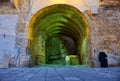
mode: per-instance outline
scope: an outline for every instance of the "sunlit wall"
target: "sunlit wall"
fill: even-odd
[[[92,5],[97,5],[99,2],[99,0],[33,0],[31,6],[32,4],[32,10],[31,11],[32,13],[36,13],[38,10],[50,5],[57,4],[67,4],[75,7],[81,11],[84,12],[85,10],[89,10],[90,9]]]

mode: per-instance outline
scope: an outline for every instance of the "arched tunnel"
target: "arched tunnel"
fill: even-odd
[[[84,16],[79,10],[72,6],[64,4],[54,4],[56,5],[52,5],[39,10],[31,19],[29,24],[28,31],[28,47],[29,53],[31,56],[31,65],[48,64],[63,64],[64,66],[65,61],[65,57],[68,56],[72,55],[77,57],[76,59],[79,63],[80,64],[85,64],[86,62],[87,45],[88,39],[89,30],[88,29],[88,24]]]

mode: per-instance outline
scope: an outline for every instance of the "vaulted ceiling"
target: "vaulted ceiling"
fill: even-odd
[[[31,29],[31,31],[29,32],[33,33],[29,35],[32,35],[37,36],[41,35],[41,32],[45,32],[46,37],[49,38],[54,37],[54,36],[62,34],[62,35],[66,35],[77,41],[77,40],[82,39],[88,36],[88,26],[87,22],[86,22],[84,17],[81,12],[80,12],[76,9],[68,6],[62,5],[56,5],[47,7],[46,8],[41,10],[36,13],[30,23]],[[32,32],[33,30],[34,32],[34,33]]]

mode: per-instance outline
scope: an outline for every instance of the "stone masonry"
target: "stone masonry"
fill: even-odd
[[[94,48],[97,52],[96,51],[96,55],[98,55],[100,51],[104,51],[108,56],[108,62],[109,66],[120,66],[120,31],[119,33],[120,29],[120,2],[118,1],[117,3],[115,2],[117,5],[118,6],[114,6],[115,4],[112,5],[109,1],[110,4],[105,4],[99,7],[98,12],[97,14],[91,14],[90,10],[88,10],[85,12],[82,13],[86,16],[86,18],[89,23],[89,32],[90,30],[88,49],[88,56],[87,63],[94,67],[96,66],[93,60],[98,61],[94,59],[98,58],[96,57],[95,57],[93,52]],[[4,2],[0,1],[0,15],[17,15],[18,17],[18,19],[15,33],[16,33],[14,50],[14,54],[10,55],[9,53],[7,54],[1,54],[0,57],[0,68],[8,67],[12,66],[16,67],[20,67],[29,66],[30,56],[29,54],[26,54],[27,42],[28,41],[27,37],[27,33],[29,21],[32,16],[30,11],[32,7],[32,1],[34,0],[19,0],[18,3],[18,8],[13,8],[10,2],[10,0],[4,0],[2,1]],[[5,59],[6,61],[5,63],[1,65],[1,64]],[[97,65],[99,68],[99,63]],[[10,23],[12,24],[10,20]],[[2,21],[1,19],[0,21]],[[1,53],[1,49],[0,51]],[[8,27],[9,29],[9,26]]]
[[[98,14],[94,15],[93,13],[93,15],[89,14],[89,18],[88,18],[90,30],[90,40],[91,48],[90,46],[91,51],[95,49],[96,49],[97,53],[98,55],[99,53],[99,51],[105,51],[108,56],[108,62],[109,66],[115,66],[120,65],[120,36],[119,38],[120,32],[119,33],[120,29],[120,10],[118,5],[117,7],[118,3],[114,2],[116,3],[116,6],[113,6],[115,5],[113,1],[113,5],[112,4],[108,5],[109,4],[102,6],[104,5],[100,5],[100,7],[98,11]],[[94,60],[97,57],[93,57]],[[106,2],[107,4],[107,1]]]
[[[25,50],[26,50],[27,40],[27,38],[25,34],[25,30],[26,18],[28,14],[29,6],[28,4],[29,0],[19,0],[19,7],[17,8],[12,7],[12,3],[11,5],[10,0],[3,0],[5,1],[0,1],[0,15],[12,15],[10,14],[15,15],[19,16],[18,17],[18,19],[16,29],[16,40],[15,38],[16,42],[15,47],[14,46],[14,51],[18,57],[16,57],[16,56],[12,54],[13,55],[8,54],[6,54],[14,57],[9,57],[10,61],[9,59],[9,63],[8,61],[6,65],[5,63],[5,66],[4,65],[0,65],[0,67],[4,67],[14,66],[25,66],[29,64],[25,62],[28,62],[29,58],[28,54],[27,56]],[[8,24],[13,24],[9,21],[10,23]],[[5,57],[6,59],[8,58],[6,57]],[[5,58],[0,58],[3,59]],[[0,63],[2,62],[1,60]]]

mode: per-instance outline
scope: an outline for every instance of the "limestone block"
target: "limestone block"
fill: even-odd
[[[94,14],[98,14],[98,5],[92,5],[91,8],[91,12],[94,16]]]
[[[23,12],[23,10],[22,13],[19,14],[19,21],[25,21],[25,20],[27,16],[28,15],[24,14],[22,14]],[[24,10],[24,12],[24,13],[26,12]],[[23,24],[24,24],[24,23],[23,22]]]
[[[16,36],[15,38],[16,34],[16,29],[18,16],[16,15],[0,15],[0,44],[1,48],[0,46],[0,52],[4,50],[5,51],[11,52],[10,53],[14,51],[15,41]]]
[[[19,46],[20,47],[22,48],[27,45],[26,44],[25,38],[21,38],[19,37],[15,39],[17,40],[16,41]]]
[[[9,67],[15,67],[16,65],[16,58],[15,57],[11,57],[9,63]]]
[[[100,50],[93,47],[91,56],[90,57],[91,61],[90,61],[92,65],[90,66],[95,67],[100,67],[100,64],[98,56],[99,58],[99,54]]]
[[[35,13],[39,10],[47,6],[55,4],[62,4],[60,3],[65,4],[67,4],[73,6],[77,8],[81,11],[84,12],[86,10],[88,10],[91,9],[86,6],[87,5],[91,7],[93,5],[97,5],[99,1],[100,0],[91,0],[93,1],[89,0],[85,1],[87,0],[83,1],[85,0],[34,0],[32,5],[31,12],[34,13]]]
[[[14,55],[16,40],[15,42],[16,38],[16,29],[18,16],[16,15],[0,15],[0,66],[1,68],[5,68],[9,67],[9,64],[10,58],[12,55],[13,53]]]
[[[111,66],[115,66],[120,65],[120,56],[116,55],[113,53],[107,53],[108,57],[107,60],[108,58],[108,65]]]
[[[3,1],[0,0],[0,9],[4,9],[4,10],[8,9],[12,9],[12,7],[9,1],[10,0],[1,0]]]
[[[25,23],[18,23],[17,30],[17,32],[24,32],[25,30]]]
[[[20,56],[20,62],[19,66],[22,67],[29,66],[30,62],[30,56],[28,55],[22,54],[24,55]]]
[[[10,0],[11,3],[14,8],[18,8],[18,0]]]
[[[8,54],[0,54],[0,68],[8,68],[9,66],[9,60],[10,58]]]

